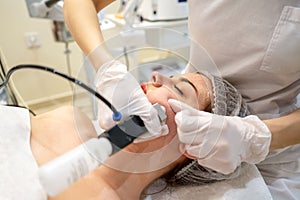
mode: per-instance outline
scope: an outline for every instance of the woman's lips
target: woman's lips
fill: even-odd
[[[144,93],[147,94],[147,84],[148,83],[144,82],[142,84],[141,82],[141,87]]]

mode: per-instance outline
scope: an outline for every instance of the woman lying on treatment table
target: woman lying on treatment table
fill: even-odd
[[[246,110],[243,106],[240,95],[237,92],[229,83],[220,79],[210,77],[210,80],[201,74],[187,74],[179,75],[169,78],[154,72],[150,82],[142,86],[148,98],[151,103],[158,103],[166,108],[167,120],[169,131],[168,135],[145,142],[131,144],[124,150],[119,152],[110,158],[107,163],[102,165],[98,168],[82,178],[61,194],[55,197],[48,197],[51,199],[139,199],[144,189],[155,180],[169,173],[169,180],[175,183],[191,184],[203,180],[209,182],[209,178],[201,177],[196,177],[190,178],[189,175],[194,175],[192,169],[202,169],[197,162],[184,156],[179,147],[179,142],[176,137],[176,125],[174,119],[175,114],[168,104],[168,99],[176,99],[198,109],[225,115],[246,115]],[[74,148],[91,137],[96,137],[96,133],[92,124],[88,118],[77,109],[70,107],[62,108],[31,118],[31,131],[30,144],[33,156],[39,166]],[[158,159],[153,160],[157,163],[153,168],[146,169],[149,163],[153,163],[151,152],[159,151]],[[205,168],[203,173],[215,175],[219,173],[213,173]],[[225,179],[232,176],[222,176],[220,173],[217,179]],[[185,171],[178,175],[177,172],[185,166]],[[222,107],[223,104],[230,102],[230,106]],[[160,152],[163,147],[170,150]],[[139,170],[144,168],[144,172]],[[217,97],[218,93],[222,96]],[[127,162],[131,164],[126,166]],[[26,187],[23,187],[27,193]],[[48,198],[44,195],[44,199]]]

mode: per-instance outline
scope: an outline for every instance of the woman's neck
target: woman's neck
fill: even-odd
[[[172,170],[179,162],[183,162],[181,160],[186,158],[182,157],[177,160],[171,164],[165,167],[158,170],[145,173],[129,173],[114,169],[104,165],[100,167],[101,169],[97,175],[100,176],[100,180],[104,180],[116,193],[121,199],[128,199],[130,200],[135,199],[139,199],[141,194],[145,188],[149,185],[155,180]]]

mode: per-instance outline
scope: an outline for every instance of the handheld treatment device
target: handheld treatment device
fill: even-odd
[[[39,176],[41,183],[49,196],[54,196],[63,191],[80,178],[99,166],[110,156],[117,152],[131,143],[139,136],[147,132],[147,130],[142,120],[137,116],[133,116],[128,119],[121,122],[103,133],[97,138],[93,138],[91,139],[67,153],[51,161],[40,167],[39,172]],[[154,108],[158,111],[158,116],[162,124],[165,123],[166,117],[164,109],[158,104],[154,104]]]

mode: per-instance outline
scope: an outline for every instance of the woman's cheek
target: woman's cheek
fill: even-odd
[[[177,98],[179,97],[175,95],[174,92],[169,89],[165,87],[162,87],[158,88],[147,90],[146,96],[147,96],[149,100],[152,104],[155,103],[163,103],[161,104],[167,103],[168,99],[175,99],[180,100]]]

